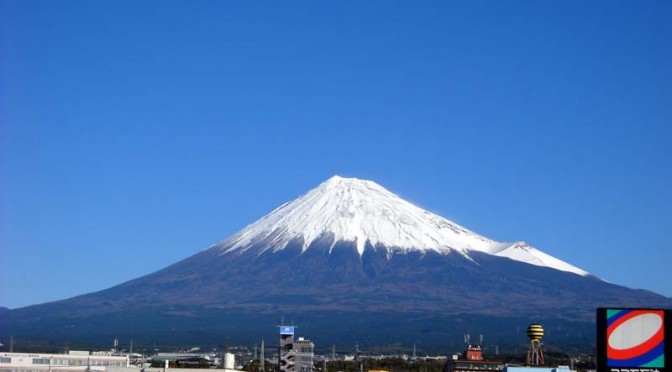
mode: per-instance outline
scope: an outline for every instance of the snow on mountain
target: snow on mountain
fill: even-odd
[[[547,254],[535,248],[528,245],[524,242],[517,242],[499,251],[494,251],[490,253],[500,257],[504,257],[534,265],[548,267],[563,271],[572,272],[584,276],[589,274],[589,273],[568,263]]]
[[[222,250],[222,252],[244,251],[257,243],[263,242],[267,249],[282,250],[292,241],[302,238],[304,252],[315,240],[332,233],[334,241],[330,249],[339,241],[355,242],[360,256],[364,251],[367,241],[375,247],[385,247],[389,252],[433,251],[443,254],[457,252],[469,257],[469,251],[477,251],[504,257],[534,265],[547,267],[583,275],[589,274],[578,268],[544,253],[522,242],[499,242],[486,238],[448,220],[411,204],[372,181],[334,176],[302,196],[281,206],[262,218],[225,240],[208,248]]]

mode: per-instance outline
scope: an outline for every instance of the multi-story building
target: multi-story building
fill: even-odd
[[[302,372],[308,372],[313,371],[314,363],[314,344],[309,340],[300,337],[294,344],[293,350],[295,363],[293,371]]]
[[[291,326],[280,326],[279,368],[281,372],[308,372],[314,370],[314,344],[310,341],[303,338],[294,339],[294,331],[295,327]]]

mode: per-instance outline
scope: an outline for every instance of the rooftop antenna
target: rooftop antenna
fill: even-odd
[[[479,346],[482,346],[483,344],[483,338],[484,338],[483,334],[480,334],[479,339]]]
[[[412,357],[414,361],[416,358],[416,345],[414,342],[413,347],[413,355]]]
[[[332,360],[336,360],[336,350],[335,345],[332,345]]]

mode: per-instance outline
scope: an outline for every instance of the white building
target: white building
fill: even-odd
[[[60,371],[65,372],[106,371],[108,367],[129,367],[129,360],[127,356],[93,355],[87,352],[74,352],[69,354],[49,354],[27,353],[0,353],[0,371],[19,372],[56,372]]]
[[[200,372],[207,371],[207,369],[167,368],[142,368],[130,366],[128,356],[112,356],[107,352],[98,352],[92,353],[75,351],[68,354],[10,353],[0,353],[0,372]],[[234,354],[226,353],[224,369],[217,369],[218,372],[241,372],[235,369],[235,358]]]

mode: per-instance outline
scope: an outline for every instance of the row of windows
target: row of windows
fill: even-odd
[[[11,358],[9,357],[0,357],[0,363],[11,363]]]
[[[125,361],[115,361],[101,360],[91,359],[87,360],[81,359],[54,359],[51,361],[51,365],[58,366],[101,366],[122,367],[126,365]],[[50,358],[32,358],[32,365],[50,365]],[[11,363],[11,358],[2,357],[0,359],[0,363]]]
[[[121,367],[126,365],[125,361],[112,361],[91,359],[87,361],[88,360],[77,359],[79,360],[58,359],[53,360],[53,365],[76,366],[106,366]]]

